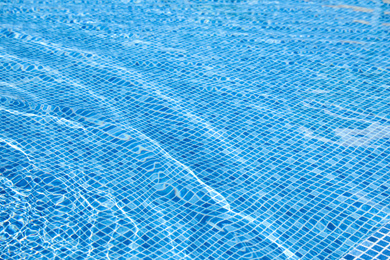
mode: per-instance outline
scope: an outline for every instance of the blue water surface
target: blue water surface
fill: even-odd
[[[264,260],[283,259],[390,259],[390,0],[314,0],[264,1],[260,0],[214,1],[123,0],[15,1],[0,0],[0,259],[260,259]]]

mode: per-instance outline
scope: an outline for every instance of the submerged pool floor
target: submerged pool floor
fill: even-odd
[[[315,0],[299,1],[202,1],[116,0],[104,1],[6,1],[0,1],[0,259],[278,259],[390,259],[390,1]]]

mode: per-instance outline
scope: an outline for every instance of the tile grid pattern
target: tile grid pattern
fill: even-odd
[[[388,256],[388,224],[390,220],[390,157],[389,56],[389,5],[379,1],[295,1],[282,3],[271,1],[188,1],[169,3],[162,1],[75,1],[4,1],[0,3],[0,172],[0,259],[11,259],[330,259],[376,257],[380,259]]]
[[[385,260],[390,258],[390,224],[387,224],[382,228],[346,255],[343,258],[343,260],[364,259],[364,260],[371,259],[376,259]]]

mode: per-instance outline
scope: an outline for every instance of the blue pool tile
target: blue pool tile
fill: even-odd
[[[296,259],[311,260],[342,259],[389,259],[390,226],[388,222],[390,199],[389,169],[390,161],[390,121],[389,94],[390,62],[389,5],[382,1],[300,1],[205,0],[199,1],[116,0],[84,0],[1,1],[0,37],[0,259]]]
[[[349,255],[345,255],[344,258],[347,260],[353,260],[356,258],[354,256],[347,254]]]

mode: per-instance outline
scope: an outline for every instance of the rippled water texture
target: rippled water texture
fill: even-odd
[[[341,0],[333,1],[180,1],[75,1],[29,2],[1,0],[0,8],[0,259],[263,259],[348,259],[388,259],[390,236],[390,54],[390,2]]]

